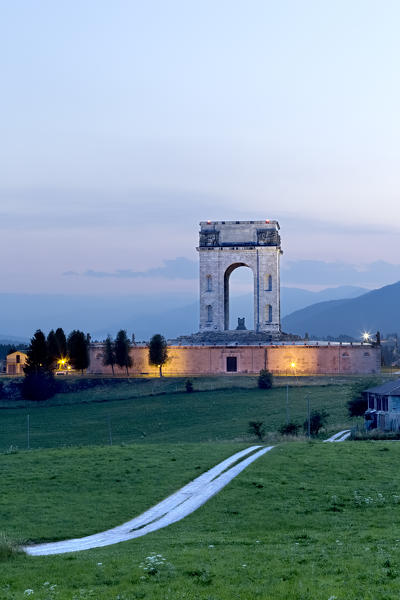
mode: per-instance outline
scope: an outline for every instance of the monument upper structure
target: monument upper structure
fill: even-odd
[[[280,333],[280,266],[281,242],[279,232],[279,222],[267,219],[263,221],[204,221],[200,223],[199,241],[200,267],[200,332],[220,332],[229,330],[229,277],[235,269],[242,266],[250,268],[253,274],[254,288],[254,331],[276,335]]]

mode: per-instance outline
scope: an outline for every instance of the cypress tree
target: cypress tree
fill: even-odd
[[[52,330],[48,333],[47,340],[47,350],[50,364],[53,370],[57,366],[57,362],[60,358],[56,336],[54,330]]]
[[[129,375],[128,367],[132,367],[132,360],[130,354],[131,343],[127,335],[125,330],[120,330],[117,334],[114,345],[115,357],[115,363],[121,368],[126,368],[127,375]]]
[[[22,388],[22,393],[24,398],[32,400],[43,400],[53,396],[56,390],[55,382],[51,368],[51,359],[48,352],[48,348],[46,338],[41,330],[37,330],[32,338],[27,351],[27,360],[24,369],[25,376]]]
[[[113,343],[110,336],[107,336],[107,338],[105,342],[103,362],[103,365],[107,366],[111,366],[112,370],[112,374],[114,375],[114,366],[116,363],[116,359],[114,347]]]
[[[159,368],[160,377],[162,377],[162,366],[167,362],[168,358],[168,348],[167,343],[164,337],[159,334],[154,334],[149,343],[149,362],[150,364],[158,366]]]
[[[58,350],[58,354],[60,358],[67,358],[67,342],[65,334],[62,328],[57,328],[56,333],[55,331],[55,336],[57,343]]]
[[[77,330],[73,330],[68,336],[67,343],[68,355],[71,363],[74,369],[80,370],[83,375],[84,370],[89,366],[89,346],[87,336],[81,331]]]

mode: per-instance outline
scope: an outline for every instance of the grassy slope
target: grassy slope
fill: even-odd
[[[108,422],[111,424],[113,443],[152,442],[168,442],[173,443],[230,440],[240,441],[245,439],[249,420],[264,420],[268,431],[274,431],[286,420],[286,387],[279,387],[267,391],[256,389],[236,389],[188,394],[183,393],[118,400],[114,396],[112,402],[95,402],[57,406],[42,405],[33,403],[30,408],[4,409],[0,411],[0,451],[14,445],[25,449],[27,445],[27,414],[30,414],[30,443],[32,448],[86,444],[107,444],[109,440]],[[311,408],[328,410],[330,416],[328,426],[329,431],[338,430],[348,423],[345,405],[349,389],[349,384],[336,384],[325,386],[309,386],[293,385],[289,390],[290,419],[302,423],[306,417],[306,395],[310,395]],[[90,391],[81,393],[82,399]]]
[[[400,543],[398,531],[394,525],[398,520],[400,488],[398,469],[400,445],[393,443],[360,443],[343,444],[295,443],[280,446],[254,463],[218,495],[196,512],[182,521],[148,536],[110,547],[71,555],[37,558],[21,556],[0,565],[0,598],[23,598],[23,591],[29,587],[35,590],[34,597],[43,600],[51,597],[42,584],[47,581],[56,584],[60,600],[79,598],[123,599],[224,600],[239,599],[354,600],[385,600],[398,598],[400,593]],[[81,450],[66,450],[50,453],[43,451],[32,453],[31,473],[33,479],[43,456],[58,456],[65,467],[76,464],[78,452],[92,453],[94,463],[98,458],[98,448]],[[61,518],[74,513],[74,505],[83,507],[88,501],[77,485],[64,502],[60,496],[55,510]],[[172,566],[153,576],[146,576],[139,565],[151,552],[162,554]],[[151,479],[163,481],[165,463],[156,461],[146,474],[150,476],[149,495],[152,489]],[[121,497],[119,486],[110,486],[107,500],[118,508]],[[49,510],[50,501],[41,489],[35,511]],[[4,456],[0,457],[2,467],[9,462],[18,465],[17,456]],[[194,454],[185,461],[187,469],[194,468],[198,457]],[[16,478],[9,488],[9,499],[19,492]],[[357,504],[354,498],[355,490],[361,498],[372,498],[373,502]],[[19,524],[29,530],[29,518],[22,516]],[[98,493],[96,482],[91,479],[89,486],[95,486],[93,493]],[[103,449],[111,455],[121,449]],[[84,473],[78,474],[78,481],[84,480]],[[103,462],[104,473],[110,463]],[[205,453],[211,459],[210,446]],[[51,519],[58,520],[54,512]]]
[[[43,541],[61,539],[94,533],[120,524],[147,509],[222,460],[246,446],[228,443],[224,444],[214,444],[138,445],[44,450],[0,455],[2,478],[0,501],[0,513],[3,523],[0,529],[6,528],[11,537],[23,535],[27,540]]]

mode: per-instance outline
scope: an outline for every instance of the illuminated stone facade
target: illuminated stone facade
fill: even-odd
[[[365,344],[341,345],[321,345],[279,344],[281,345],[213,346],[169,346],[169,361],[163,368],[163,373],[167,376],[216,375],[230,373],[247,374],[258,374],[260,370],[265,368],[277,375],[359,374],[380,373],[380,348]],[[140,376],[159,376],[158,368],[149,364],[148,357],[148,348],[144,345],[137,345],[130,350],[133,364],[129,374]],[[111,367],[103,367],[103,344],[92,344],[90,350],[90,366],[87,373],[111,375]],[[125,370],[120,371],[123,375]]]
[[[280,334],[280,277],[279,262],[281,251],[278,221],[209,221],[200,223],[199,245],[200,267],[200,332],[219,332],[229,330],[229,278],[233,271],[240,266],[249,267],[253,273],[254,287],[254,331],[275,334]]]

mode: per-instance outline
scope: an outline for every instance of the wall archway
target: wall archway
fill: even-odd
[[[253,276],[253,292],[255,288],[255,276],[252,267],[247,264],[243,262],[235,262],[230,265],[225,271],[224,276],[224,329],[229,331],[230,305],[230,291],[229,287],[230,279],[231,274],[238,268],[243,267],[250,269]],[[251,324],[247,324],[247,327],[251,329],[253,328],[253,323]]]

